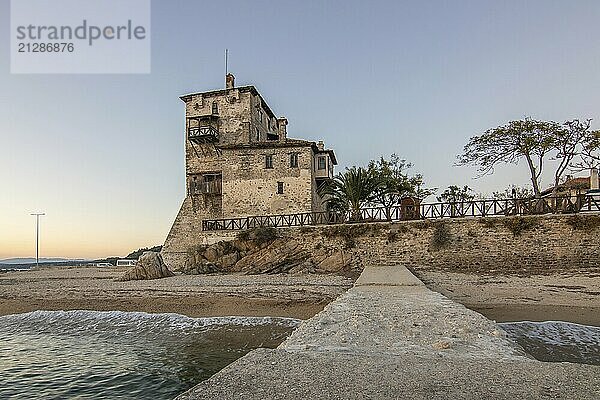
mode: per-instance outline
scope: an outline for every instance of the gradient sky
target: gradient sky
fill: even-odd
[[[341,168],[394,152],[415,163],[414,171],[423,173],[429,186],[468,185],[483,193],[504,188],[511,183],[528,184],[525,165],[500,168],[494,176],[473,180],[474,169],[452,166],[469,137],[510,120],[530,116],[541,119],[593,118],[595,127],[600,127],[600,3],[596,1],[271,1],[152,1],[152,73],[147,75],[11,75],[9,55],[9,0],[0,0],[0,55],[0,182],[0,258],[34,255],[35,220],[28,213],[40,210],[48,213],[42,220],[41,256],[48,257],[96,257],[127,254],[131,249],[163,243],[184,196],[184,106],[177,96],[224,86],[224,48],[230,50],[230,69],[236,76],[236,84],[255,84],[277,114],[289,117],[289,136],[324,140],[336,150]]]

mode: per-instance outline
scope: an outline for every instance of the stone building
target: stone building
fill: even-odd
[[[213,242],[220,237],[202,231],[202,220],[321,211],[324,203],[316,190],[322,182],[332,177],[337,162],[333,150],[325,148],[322,141],[316,142],[289,138],[287,132],[288,120],[284,117],[277,117],[254,86],[235,87],[233,75],[227,74],[225,89],[189,94],[180,97],[185,104],[186,126],[185,154],[186,158],[186,197],[165,242],[162,253],[167,265],[177,269],[185,259],[188,249],[194,245]]]

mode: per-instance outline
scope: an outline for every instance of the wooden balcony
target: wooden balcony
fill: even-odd
[[[211,143],[219,141],[219,119],[218,115],[212,114],[199,116],[188,117],[187,125],[188,137],[189,140],[195,143]]]
[[[213,126],[207,125],[208,126],[190,127],[188,130],[188,136],[189,140],[195,143],[211,143],[219,141],[219,134],[217,129]]]

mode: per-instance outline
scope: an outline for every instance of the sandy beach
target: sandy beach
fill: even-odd
[[[276,316],[306,319],[321,311],[323,307],[353,285],[352,280],[341,276],[307,275],[295,276],[287,275],[181,275],[157,280],[120,282],[116,280],[126,272],[128,268],[68,267],[48,267],[37,270],[0,273],[0,316],[37,310],[99,310],[142,311],[152,313],[176,313],[194,317],[225,316]]]
[[[565,321],[589,325],[600,326],[600,269],[583,271],[565,270],[550,274],[538,274],[504,275],[497,272],[492,274],[468,274],[443,271],[432,271],[417,268],[412,270],[429,288],[484,315],[490,319],[500,322],[507,322],[527,320],[532,321]]]
[[[128,268],[68,267],[55,267],[0,274],[0,316],[37,310],[105,310],[139,311],[154,313],[176,313],[194,317],[223,316],[277,316],[307,319],[319,312],[326,305],[353,285],[353,281],[346,277],[331,275],[180,275],[159,280],[122,282],[116,281]],[[416,269],[415,274],[426,283],[428,287],[498,322],[525,320],[537,321],[559,320],[600,326],[600,271],[570,272],[549,275],[509,276],[496,273],[492,275],[467,274]]]

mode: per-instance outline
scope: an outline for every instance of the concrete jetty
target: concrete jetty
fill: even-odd
[[[260,349],[251,352],[177,398],[184,399],[447,399],[600,399],[600,367],[567,363],[544,363],[529,358],[518,345],[505,337],[504,333],[495,323],[436,292],[430,290],[404,266],[367,267],[353,287],[314,317],[306,321],[276,350]]]

